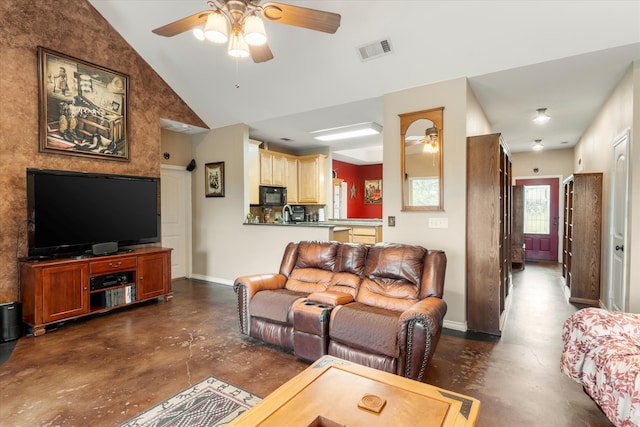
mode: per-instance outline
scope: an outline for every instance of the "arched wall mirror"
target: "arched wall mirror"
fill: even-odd
[[[409,113],[400,114],[401,136],[402,209],[404,211],[432,211],[443,210],[443,177],[442,154],[443,114],[444,107]]]

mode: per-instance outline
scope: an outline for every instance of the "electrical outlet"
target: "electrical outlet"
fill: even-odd
[[[431,228],[437,228],[444,229],[448,228],[448,218],[446,217],[438,217],[434,218],[429,218],[428,223],[428,227]]]
[[[395,227],[395,216],[388,216],[388,226],[391,227]]]

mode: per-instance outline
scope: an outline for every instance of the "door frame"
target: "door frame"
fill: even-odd
[[[184,166],[169,165],[163,164],[161,166],[161,170],[170,170],[174,172],[182,172],[185,178],[185,201],[184,205],[185,213],[185,261],[185,270],[186,278],[191,278],[193,273],[192,266],[192,193],[191,195],[192,181],[191,172],[187,171]]]
[[[628,273],[629,263],[629,185],[629,175],[630,134],[630,130],[628,129],[619,136],[614,139],[611,148],[612,152],[611,175],[615,172],[615,154],[616,146],[626,141],[626,173],[625,180],[626,191],[624,197],[624,205],[625,209],[624,216],[623,254],[622,258],[623,262],[623,272],[622,270],[623,281],[624,307],[621,307],[625,313],[629,308],[629,290],[630,290]],[[608,214],[610,219],[608,226],[609,231],[608,236],[607,248],[608,252],[608,283],[606,287],[606,297],[607,307],[610,311],[614,309],[614,257],[615,253],[614,242],[615,188],[615,179],[612,177],[610,185],[610,197]]]
[[[562,229],[561,225],[564,223],[563,200],[562,183],[564,179],[562,175],[535,175],[533,176],[517,176],[513,177],[512,181],[512,185],[515,186],[518,180],[558,179],[558,184],[559,188],[558,195],[558,251],[557,261],[562,263],[562,242],[563,238],[562,233]]]

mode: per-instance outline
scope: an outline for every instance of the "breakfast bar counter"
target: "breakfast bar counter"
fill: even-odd
[[[298,230],[303,227],[316,229],[323,228],[327,230],[326,239],[344,242],[356,242],[371,245],[376,243],[382,241],[382,220],[354,219],[330,219],[329,221],[315,222],[279,223],[280,222],[268,223],[259,223],[247,222],[245,225],[257,227],[279,227],[278,232],[284,231],[281,228],[293,228]]]

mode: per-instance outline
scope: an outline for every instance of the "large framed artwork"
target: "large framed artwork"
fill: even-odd
[[[364,204],[382,204],[382,179],[376,179],[374,180],[364,180]]]
[[[127,114],[129,79],[127,75],[56,52],[42,47],[38,47],[38,63],[40,118],[40,132],[39,151],[44,152],[83,156],[125,161],[129,160],[129,151],[127,133]]]
[[[215,163],[207,163],[205,166],[205,197],[224,197],[225,184],[224,179],[224,162],[217,162]]]

